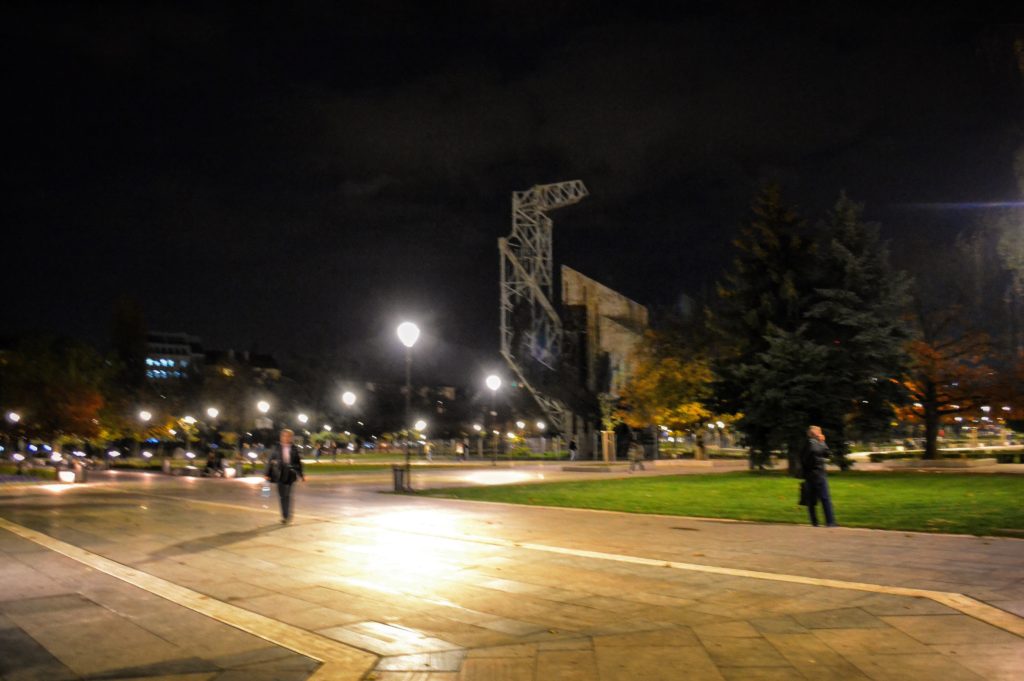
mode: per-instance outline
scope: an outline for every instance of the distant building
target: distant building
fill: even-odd
[[[184,333],[152,332],[147,334],[147,351],[145,361],[147,378],[156,381],[175,379],[183,379],[200,370],[204,359],[202,344],[199,337]]]
[[[277,363],[271,355],[267,354],[246,353],[249,358],[249,365],[255,376],[262,382],[276,382],[280,381],[282,377],[282,373]]]
[[[281,369],[271,355],[252,353],[245,351],[237,352],[231,349],[224,351],[209,351],[205,353],[205,371],[209,374],[214,374],[233,379],[240,371],[245,371],[260,383],[275,383],[280,381],[282,377]]]

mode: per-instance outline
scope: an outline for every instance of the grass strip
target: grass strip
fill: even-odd
[[[781,473],[738,472],[721,474],[650,477],[426,490],[422,494],[442,497],[523,504],[781,523],[808,523],[806,509],[797,504],[798,481]],[[879,529],[984,535],[1024,536],[1024,476],[1009,474],[901,473],[845,472],[830,475],[830,486],[837,518],[841,525]]]

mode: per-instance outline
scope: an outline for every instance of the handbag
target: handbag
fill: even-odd
[[[805,480],[800,482],[798,505],[807,506],[811,505],[811,498],[810,487],[807,481]]]

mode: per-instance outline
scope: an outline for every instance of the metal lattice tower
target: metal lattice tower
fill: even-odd
[[[582,181],[575,180],[547,185],[537,185],[527,190],[512,192],[512,231],[508,237],[499,239],[501,278],[501,353],[522,383],[526,386],[552,422],[564,433],[568,431],[570,412],[564,403],[540,392],[527,378],[525,363],[529,358],[516,355],[526,347],[533,360],[551,369],[557,368],[562,343],[562,322],[553,305],[552,222],[546,212],[574,204],[586,197],[588,193]]]

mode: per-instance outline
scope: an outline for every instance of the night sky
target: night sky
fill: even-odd
[[[813,212],[833,203],[841,188],[863,203],[901,253],[922,239],[950,240],[977,212],[922,209],[921,204],[1018,200],[1011,155],[1022,142],[1022,89],[1011,46],[1019,27],[979,24],[925,10],[871,18],[846,3],[825,2],[787,17],[777,3],[685,3],[684,9],[598,11],[596,2],[486,3],[467,11],[439,3],[289,3],[267,10],[262,3],[7,3],[0,17],[5,69],[3,200],[5,293],[0,335],[46,329],[104,342],[114,301],[127,294],[141,302],[150,329],[198,334],[208,347],[401,358],[393,327],[406,316],[423,326],[422,362],[468,375],[497,360],[498,238],[510,229],[510,191],[548,182],[582,178],[592,194],[583,204],[554,213],[556,259],[644,303],[663,305],[707,291],[730,256],[729,243],[757,185],[768,179],[782,180],[789,196]]]

